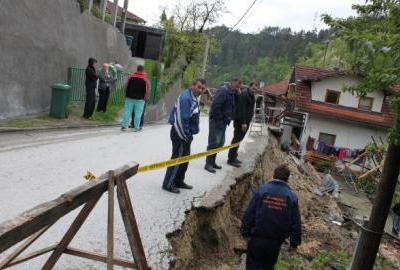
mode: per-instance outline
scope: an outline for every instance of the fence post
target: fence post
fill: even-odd
[[[113,270],[114,248],[114,199],[115,175],[114,171],[109,171],[108,178],[109,176],[108,189],[108,214],[107,235],[107,270]]]

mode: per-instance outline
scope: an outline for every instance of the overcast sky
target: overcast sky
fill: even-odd
[[[295,30],[309,30],[315,28],[320,29],[326,27],[320,20],[321,13],[327,13],[337,17],[347,17],[354,14],[351,8],[352,4],[365,2],[365,0],[257,0],[255,5],[241,22],[238,27],[242,32],[256,32],[266,26],[273,26],[290,27]],[[158,22],[161,12],[164,7],[172,7],[176,2],[184,3],[191,0],[150,0],[144,1],[130,0],[129,10],[147,21],[147,25],[151,25]],[[233,26],[254,0],[224,0],[229,12],[223,15],[215,25]],[[119,0],[119,4],[123,6],[123,0]]]

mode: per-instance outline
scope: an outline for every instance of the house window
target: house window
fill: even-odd
[[[358,107],[358,109],[363,110],[371,111],[372,109],[373,102],[373,98],[369,97],[360,97]]]
[[[325,102],[334,104],[338,104],[339,103],[340,93],[339,91],[330,90],[328,89],[326,93],[325,100]]]
[[[334,146],[336,138],[336,135],[325,133],[319,133],[319,141],[325,143],[325,144],[330,146]]]

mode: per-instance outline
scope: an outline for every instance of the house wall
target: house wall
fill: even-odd
[[[311,87],[312,100],[324,102],[326,94],[327,89],[333,90],[341,92],[339,100],[339,105],[355,108],[358,108],[359,101],[359,97],[353,95],[349,92],[344,92],[343,90],[344,86],[352,86],[358,84],[358,80],[354,78],[350,77],[341,77],[339,78],[330,78],[315,82],[312,82]],[[373,102],[372,111],[381,112],[384,95],[381,91],[377,91],[370,93],[366,96],[374,98]]]
[[[98,68],[102,62],[118,61],[122,65],[126,64],[131,55],[124,37],[117,29],[86,13],[81,14],[78,1],[74,0],[0,0],[0,97],[0,120],[14,118],[48,111],[50,102],[51,92],[50,86],[54,83],[67,82],[67,68],[71,66],[86,67],[88,57],[95,57],[98,61]]]
[[[372,141],[371,136],[373,136],[379,143],[379,135],[386,142],[387,133],[384,129],[372,128],[351,123],[328,118],[324,118],[319,116],[309,114],[308,119],[304,133],[302,137],[302,144],[304,147],[309,136],[318,139],[320,132],[336,135],[335,146],[356,149],[364,148],[364,146]]]

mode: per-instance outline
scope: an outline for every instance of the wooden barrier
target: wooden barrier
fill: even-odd
[[[125,181],[137,173],[138,167],[137,163],[132,162],[114,171],[111,171],[99,177],[96,181],[88,182],[62,195],[56,199],[39,205],[23,213],[12,219],[0,224],[0,253],[15,245],[25,239],[25,242],[16,248],[13,252],[0,262],[0,269],[4,269],[24,262],[47,253],[52,251],[52,253],[41,269],[44,270],[52,269],[63,253],[106,263],[108,270],[111,270],[116,265],[143,270],[150,269],[147,263],[136,221],[128,189]],[[108,212],[107,235],[107,254],[103,255],[70,247],[68,246],[85,221],[101,197],[106,192],[108,192]],[[20,256],[28,247],[52,226],[55,222],[83,204],[84,205],[75,219],[59,243],[55,245],[41,249],[26,255]],[[114,191],[116,185],[119,205],[134,260],[133,262],[114,257]]]

